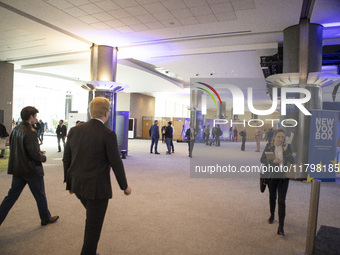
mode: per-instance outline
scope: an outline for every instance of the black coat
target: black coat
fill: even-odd
[[[9,135],[7,131],[5,126],[4,125],[0,123],[0,138],[3,137],[8,137]]]
[[[56,131],[57,137],[59,138],[66,137],[67,135],[67,129],[65,125],[59,126],[61,125],[58,125]]]
[[[110,173],[111,166],[121,190],[125,190],[128,186],[122,161],[118,149],[116,134],[97,119],[92,119],[81,125],[72,128],[69,133],[66,145],[65,145],[63,161],[64,165],[64,180],[66,183],[66,189],[70,190],[86,199],[107,199],[112,198],[112,193]]]
[[[171,126],[167,126],[165,130],[165,138],[173,138],[173,130]]]
[[[275,146],[271,146],[271,143],[267,143],[266,147],[265,148],[261,157],[260,162],[268,166],[279,166],[279,164],[274,163],[273,160],[268,160],[266,155],[265,152],[273,152],[275,155]],[[291,147],[289,143],[286,151],[283,150],[283,146],[282,148],[283,154],[283,165],[286,166],[287,166],[288,162],[292,164],[294,163],[294,158],[292,155]],[[272,178],[284,178],[284,172],[275,172],[273,173],[269,173],[267,176],[267,177]]]
[[[42,176],[44,175],[42,164],[41,162],[46,162],[46,156],[40,153],[40,148],[37,137],[38,138],[36,130],[27,122],[23,121],[21,124],[14,128],[11,134],[9,139],[10,147],[10,153],[8,165],[8,174],[11,174],[15,176],[19,176],[31,178]]]

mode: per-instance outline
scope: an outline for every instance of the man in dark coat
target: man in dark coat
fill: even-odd
[[[64,148],[65,146],[65,139],[67,135],[67,127],[63,124],[63,120],[61,120],[60,119],[59,124],[56,130],[56,131],[58,142],[58,152],[61,152],[60,140],[62,140]]]
[[[45,124],[41,121],[43,120],[39,120],[40,128],[38,131],[38,138],[40,142],[40,144],[43,144],[43,138],[45,130]]]
[[[159,153],[158,153],[157,149],[159,137],[159,131],[158,122],[157,120],[154,121],[154,125],[151,126],[149,130],[149,136],[150,136],[152,140],[150,150],[151,155],[153,152],[153,145],[155,148],[155,154],[161,154]]]
[[[110,168],[112,168],[121,190],[123,190],[125,195],[130,195],[131,189],[127,183],[123,164],[119,154],[116,134],[111,130],[107,128],[104,124],[109,118],[110,106],[109,100],[103,97],[97,97],[90,102],[90,112],[92,119],[85,123],[74,127],[70,130],[65,148],[63,160],[64,166],[64,180],[66,183],[66,188],[72,194],[74,193],[86,209],[86,220],[84,238],[81,254],[96,254],[97,247],[102,227],[108,204],[108,200],[112,197],[112,193],[110,173]]]
[[[241,151],[245,151],[246,136],[246,130],[244,129],[239,133],[242,138]]]
[[[53,216],[52,218],[48,209],[43,177],[44,173],[42,163],[46,161],[45,152],[40,151],[37,137],[37,133],[33,127],[34,124],[37,123],[37,115],[38,111],[36,108],[29,106],[22,109],[21,114],[22,122],[12,131],[9,139],[10,143],[10,153],[8,165],[8,174],[13,175],[11,188],[0,206],[0,226],[5,219],[8,213],[19,197],[27,183],[36,201],[41,221],[41,225],[46,225],[49,223],[53,223],[58,220],[59,216]]]

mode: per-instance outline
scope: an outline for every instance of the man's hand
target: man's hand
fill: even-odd
[[[70,192],[68,193],[72,195],[73,194],[74,194],[71,190],[67,190]]]
[[[125,191],[124,189],[124,194],[126,195],[130,195],[131,193],[131,189],[129,185]]]

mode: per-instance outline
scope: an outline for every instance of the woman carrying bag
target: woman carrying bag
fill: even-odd
[[[267,171],[268,177],[267,181],[269,190],[270,213],[270,217],[267,222],[271,225],[274,221],[275,209],[276,203],[276,199],[278,196],[278,207],[279,225],[277,233],[279,235],[284,235],[284,222],[286,209],[285,202],[289,183],[289,179],[285,178],[285,173],[281,167],[287,166],[288,162],[290,163],[294,163],[294,159],[292,155],[291,148],[289,144],[285,143],[285,132],[281,129],[276,130],[271,143],[268,143],[265,148],[261,157],[261,163],[265,164],[272,171]],[[281,172],[276,170],[281,169]]]

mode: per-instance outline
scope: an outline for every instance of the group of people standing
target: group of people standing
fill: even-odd
[[[219,124],[218,124],[214,127],[213,127],[211,131],[212,138],[210,141],[210,125],[207,125],[207,127],[203,126],[203,142],[204,144],[212,146],[210,145],[220,146],[220,138],[223,134],[222,130],[221,129]]]
[[[162,129],[162,141],[164,138],[167,148],[166,156],[167,155],[171,155],[171,153],[174,153],[173,134],[174,136],[175,130],[170,120],[167,124],[167,126],[163,126]],[[152,125],[149,130],[149,135],[151,138],[151,143],[150,152],[152,155],[153,151],[153,146],[155,150],[155,154],[160,154],[158,151],[159,130],[158,124],[158,120],[154,120],[154,125]]]

